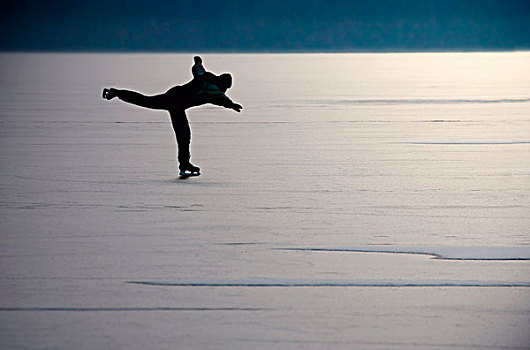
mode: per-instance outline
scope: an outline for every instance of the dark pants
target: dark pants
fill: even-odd
[[[186,97],[186,93],[178,93],[183,92],[180,85],[171,89],[164,94],[150,96],[146,96],[134,91],[126,90],[118,90],[117,94],[118,98],[126,102],[150,109],[168,110],[170,114],[172,126],[175,133],[178,149],[178,161],[181,167],[190,163],[190,153],[191,131],[185,111]]]

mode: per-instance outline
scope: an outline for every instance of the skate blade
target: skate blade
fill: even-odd
[[[193,177],[200,176],[200,172],[194,172],[184,171],[180,171],[179,176],[181,179],[185,179],[189,177]]]

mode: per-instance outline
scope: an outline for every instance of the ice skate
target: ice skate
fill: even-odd
[[[105,99],[110,100],[117,96],[116,93],[115,89],[111,88],[109,89],[104,87],[102,97]]]
[[[192,163],[187,163],[189,164],[181,164],[179,167],[180,173],[179,171],[179,176],[182,178],[186,178],[194,176],[200,176],[200,168],[191,164]]]

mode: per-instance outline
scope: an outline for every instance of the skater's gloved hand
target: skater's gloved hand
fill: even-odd
[[[232,109],[236,111],[236,112],[240,112],[243,108],[241,105],[237,104],[233,104]]]

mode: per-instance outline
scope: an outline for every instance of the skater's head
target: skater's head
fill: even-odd
[[[230,74],[226,73],[223,74],[222,74],[218,77],[218,81],[216,85],[224,92],[232,86],[232,77]]]

